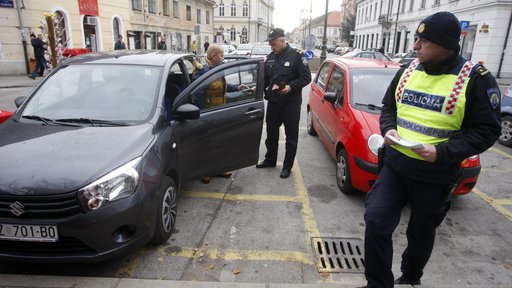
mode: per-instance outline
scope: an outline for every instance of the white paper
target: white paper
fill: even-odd
[[[388,134],[386,137],[387,139],[396,144],[407,148],[422,148],[423,146],[423,144],[419,143],[404,139],[405,138],[398,139],[395,137]]]

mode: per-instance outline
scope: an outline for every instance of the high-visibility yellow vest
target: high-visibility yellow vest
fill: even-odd
[[[397,111],[397,130],[400,137],[416,142],[427,144],[435,144],[447,142],[452,134],[460,129],[464,118],[466,100],[465,93],[470,79],[469,75],[475,65],[467,60],[457,74],[429,75],[417,68],[420,63],[416,58],[403,73],[395,91]],[[415,159],[424,160],[423,158],[408,148],[396,145],[391,146],[404,154]]]

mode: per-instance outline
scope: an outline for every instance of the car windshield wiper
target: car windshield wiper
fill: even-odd
[[[103,120],[99,119],[81,118],[65,118],[61,119],[57,119],[56,121],[65,122],[82,123],[89,124],[94,127],[96,123],[98,125],[123,126],[127,126],[131,125],[130,123],[122,121]]]
[[[22,118],[40,121],[43,122],[44,125],[49,125],[51,122],[51,124],[60,125],[71,126],[75,127],[79,126],[79,125],[67,123],[63,123],[55,120],[37,115],[25,115],[20,117],[22,117]]]
[[[382,110],[382,108],[383,107],[372,104],[356,103],[355,104],[355,105],[362,106],[363,106],[371,110]]]

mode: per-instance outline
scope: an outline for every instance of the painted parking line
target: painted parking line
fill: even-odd
[[[494,147],[490,147],[492,148],[489,148],[489,150],[502,155],[509,158],[512,158],[512,154],[510,154],[506,152],[501,150]]]
[[[486,202],[498,212],[503,215],[507,217],[511,222],[512,220],[512,211],[508,210],[503,204],[499,204],[503,201],[503,199],[499,200],[497,200],[479,190],[478,188],[473,188],[472,192],[479,196],[481,198]]]
[[[180,196],[190,198],[197,198],[218,199],[222,199],[232,201],[260,201],[293,202],[301,202],[300,198],[296,196],[276,195],[256,195],[234,194],[223,193],[209,192],[192,192],[188,191],[180,194]]]

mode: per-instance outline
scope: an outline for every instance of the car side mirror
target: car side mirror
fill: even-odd
[[[16,108],[18,108],[26,101],[27,97],[25,96],[19,96],[21,97],[17,97],[14,101]]]
[[[335,103],[337,99],[336,94],[335,92],[326,92],[323,97],[324,100],[333,104],[334,106],[334,102]]]
[[[176,117],[180,120],[195,120],[200,118],[200,109],[196,106],[192,104],[186,104],[182,105],[177,108],[176,113]]]

